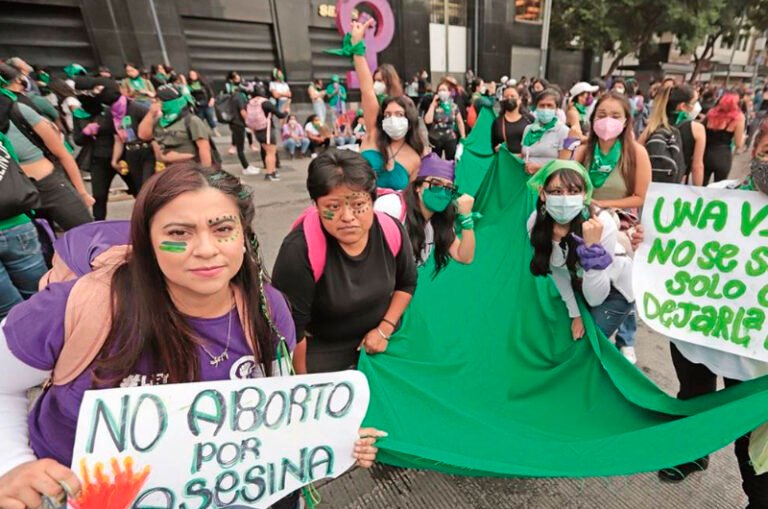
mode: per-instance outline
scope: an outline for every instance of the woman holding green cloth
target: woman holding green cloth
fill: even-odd
[[[612,336],[633,309],[634,295],[632,289],[632,261],[618,241],[618,227],[611,214],[596,207],[592,198],[594,189],[588,173],[582,165],[574,161],[553,160],[528,181],[529,187],[538,194],[537,207],[528,220],[528,229],[534,252],[530,267],[533,276],[551,275],[572,320],[572,339],[577,340],[583,337],[585,331],[573,284],[576,277],[580,282],[580,291],[596,324],[606,336]]]
[[[588,168],[590,180],[594,186],[594,204],[602,208],[630,209],[642,207],[647,189],[651,179],[651,164],[646,149],[634,139],[629,102],[622,94],[611,91],[601,97],[597,103],[591,119],[592,128],[587,143],[577,148],[574,158]]]
[[[150,104],[156,96],[156,90],[152,83],[148,80],[142,77],[138,68],[133,63],[125,63],[125,70],[126,76],[121,83],[122,93],[134,100]]]
[[[194,100],[189,94],[185,94],[173,85],[165,85],[159,89],[158,94],[159,102],[152,105],[149,112],[140,123],[137,136],[148,141],[152,139],[159,149],[156,153],[161,161],[167,165],[195,160],[205,167],[211,167],[213,162],[210,140],[211,133],[209,128],[204,121],[192,113],[191,108],[194,104]]]
[[[535,122],[526,127],[523,134],[522,156],[525,161],[525,171],[530,174],[534,174],[546,164],[555,159],[569,159],[571,154],[565,146],[565,141],[569,134],[569,128],[555,116],[560,102],[560,94],[552,89],[545,89],[536,96],[535,109]]]

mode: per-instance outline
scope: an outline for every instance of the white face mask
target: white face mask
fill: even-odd
[[[386,85],[384,82],[378,81],[374,81],[373,88],[374,92],[378,97],[378,95],[382,95],[386,93]]]
[[[438,92],[438,95],[441,101],[446,102],[451,98],[450,92],[442,90]]]
[[[547,213],[559,224],[568,224],[580,213],[584,210],[584,195],[545,195],[546,199],[545,204]]]
[[[694,120],[696,119],[701,112],[702,111],[702,107],[699,101],[698,101],[693,105],[693,109],[690,113],[690,118]]]
[[[382,128],[391,140],[399,140],[405,137],[408,131],[409,125],[408,119],[404,117],[388,117],[383,120],[382,124]]]
[[[482,85],[476,90],[481,94],[485,94],[487,91],[487,87],[486,85]]]

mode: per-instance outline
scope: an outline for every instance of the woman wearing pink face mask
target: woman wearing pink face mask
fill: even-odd
[[[578,148],[574,158],[587,168],[594,187],[593,203],[602,208],[614,208],[627,209],[638,208],[643,205],[647,189],[651,179],[651,164],[646,149],[636,141],[632,130],[630,106],[628,100],[622,95],[610,90],[598,100],[590,120],[592,127],[587,143]]]

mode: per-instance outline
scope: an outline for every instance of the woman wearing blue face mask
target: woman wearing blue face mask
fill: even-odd
[[[606,336],[611,336],[632,310],[634,299],[631,282],[632,263],[621,244],[617,242],[618,226],[609,212],[598,210],[591,202],[593,188],[586,170],[578,162],[557,160],[546,164],[529,182],[529,187],[539,194],[536,211],[529,217],[528,228],[534,252],[530,267],[535,276],[551,275],[572,320],[572,336],[575,341],[584,335],[584,326],[576,299],[573,283],[577,280],[595,323]]]
[[[569,134],[569,128],[555,116],[560,102],[560,96],[554,89],[545,89],[536,97],[535,110],[535,122],[525,128],[523,135],[522,157],[525,161],[525,169],[527,173],[534,174],[546,164],[555,159],[570,159],[570,151],[566,149],[564,143]]]

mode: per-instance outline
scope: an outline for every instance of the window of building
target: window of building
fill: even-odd
[[[454,26],[467,26],[467,0],[448,0],[447,4],[448,20],[448,24]],[[431,15],[430,16],[430,22],[434,24],[445,24],[445,11],[446,4],[445,0],[430,0]]]
[[[543,0],[515,0],[515,21],[536,22],[541,22],[544,7],[543,4]]]

